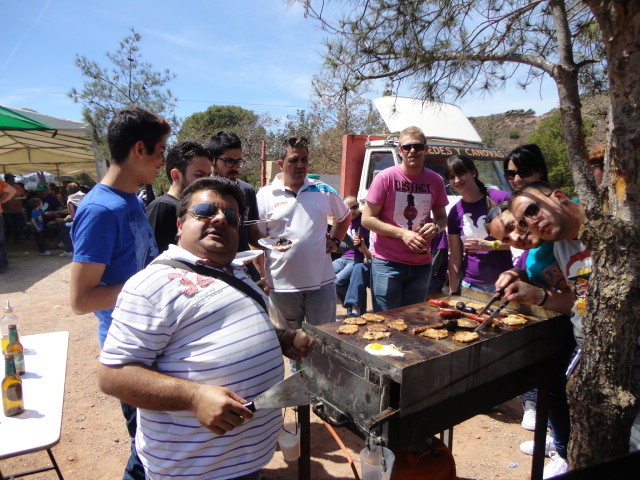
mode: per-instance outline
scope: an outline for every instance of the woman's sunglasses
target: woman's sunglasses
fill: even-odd
[[[513,179],[517,175],[521,177],[519,178],[527,178],[533,175],[534,171],[534,170],[529,167],[523,167],[517,170],[505,170],[505,176],[509,179]]]

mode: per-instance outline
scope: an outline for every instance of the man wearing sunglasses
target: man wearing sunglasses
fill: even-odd
[[[351,220],[350,210],[336,191],[327,184],[307,178],[309,163],[308,143],[306,139],[293,137],[283,142],[278,163],[282,170],[270,184],[260,189],[257,194],[259,217],[271,221],[260,224],[260,231],[264,236],[278,238],[283,237],[297,241],[292,247],[286,251],[270,250],[265,251],[270,305],[276,313],[280,322],[286,322],[292,328],[300,325],[304,321],[316,325],[336,321],[336,292],[334,284],[336,278],[329,253],[336,251],[343,239]],[[330,216],[335,219],[328,236],[327,227]]]
[[[140,184],[153,184],[159,169],[165,165],[165,147],[171,128],[165,119],[138,107],[134,107],[116,112],[108,127],[108,141],[111,158],[109,169],[99,184],[95,185],[83,199],[75,215],[72,230],[74,250],[71,272],[70,291],[72,310],[77,314],[95,313],[99,320],[98,333],[100,345],[104,343],[112,318],[113,309],[124,282],[147,265],[158,253],[153,231],[145,215],[144,204],[135,194]],[[122,407],[132,441],[132,455],[125,469],[124,480],[145,479],[144,471],[135,453],[136,408],[123,402]]]
[[[207,149],[202,145],[194,141],[185,141],[177,144],[170,149],[167,155],[165,170],[167,177],[171,184],[168,192],[152,201],[146,208],[146,215],[153,229],[159,252],[165,251],[169,244],[175,244],[177,231],[176,221],[177,217],[177,209],[182,192],[187,186],[198,178],[209,177],[212,172],[212,165]]]
[[[211,137],[207,145],[213,160],[214,174],[219,177],[227,178],[238,185],[245,195],[247,210],[244,220],[258,220],[258,211],[255,189],[248,183],[238,178],[245,161],[242,157],[243,153],[241,141],[236,133],[229,131],[221,131]],[[243,225],[240,230],[240,235],[238,252],[249,251],[250,247],[261,248],[257,243],[260,235],[257,225]],[[255,282],[264,282],[264,257],[258,257],[248,264],[247,268],[250,276]]]
[[[408,127],[400,133],[398,151],[403,163],[383,170],[374,178],[367,195],[362,224],[376,234],[372,243],[371,285],[375,311],[382,311],[425,301],[431,276],[431,265],[430,242],[447,224],[446,206],[448,201],[444,183],[441,176],[424,166],[427,145],[424,133],[417,127]]]
[[[100,357],[99,384],[104,392],[136,405],[141,410],[136,449],[150,478],[169,478],[177,475],[192,479],[220,478],[258,480],[261,468],[269,462],[274,452],[282,420],[281,409],[262,409],[253,413],[244,404],[281,380],[284,373],[282,354],[297,360],[311,352],[313,340],[301,332],[290,331],[275,332],[266,310],[264,294],[247,275],[243,266],[232,263],[237,252],[240,224],[246,208],[244,196],[238,185],[225,178],[200,178],[184,190],[178,210],[178,242],[125,284],[113,314],[113,322]],[[300,349],[294,347],[294,338],[302,342]]]

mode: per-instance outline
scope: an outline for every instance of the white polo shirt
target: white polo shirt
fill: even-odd
[[[282,182],[282,172],[270,184],[260,189],[257,194],[259,218],[272,220],[260,225],[261,232],[270,237],[286,237],[294,241],[294,245],[284,253],[274,250],[266,250],[267,283],[271,289],[277,292],[293,292],[314,290],[335,281],[335,277],[330,254],[326,253],[326,240],[327,226],[332,216],[339,222],[344,220],[350,214],[350,210],[335,190],[325,183],[312,181],[307,178],[297,194],[286,188]]]

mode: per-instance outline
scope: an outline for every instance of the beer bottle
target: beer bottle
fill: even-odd
[[[5,376],[2,382],[2,394],[3,408],[5,416],[11,416],[19,414],[24,410],[24,406],[22,388],[22,380],[16,373],[16,369],[13,355],[5,355]]]
[[[18,339],[17,330],[17,326],[13,324],[9,326],[9,343],[6,348],[6,353],[13,355],[15,364],[15,369],[18,375],[23,375],[25,372],[25,367],[23,346],[21,344]]]
[[[2,336],[1,340],[2,352],[3,356],[6,352],[6,347],[9,342],[8,331],[8,325],[15,324],[18,329],[18,338],[20,333],[19,329],[18,318],[14,313],[9,301],[7,300],[3,315],[0,321],[0,332]]]

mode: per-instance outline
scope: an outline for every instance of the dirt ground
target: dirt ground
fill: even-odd
[[[96,317],[92,315],[74,316],[69,305],[70,259],[57,257],[61,250],[53,250],[50,257],[40,257],[29,239],[21,245],[8,244],[10,266],[8,271],[0,276],[0,302],[4,305],[9,298],[19,319],[21,334],[25,335],[66,330],[70,332],[64,408],[60,443],[52,450],[66,480],[119,480],[129,455],[129,441],[117,400],[100,392],[97,387],[96,369],[99,352]],[[530,478],[531,458],[519,450],[519,443],[533,438],[533,434],[520,427],[521,409],[519,401],[514,399],[455,427],[453,452],[459,479],[479,480],[500,479],[517,480]],[[320,420],[312,414],[311,452],[311,478],[315,480],[335,479],[346,480],[355,478],[345,454]],[[50,465],[46,451],[0,460],[0,470],[5,476]],[[263,469],[262,478],[273,480],[297,480],[297,462],[286,463],[280,451],[276,451],[272,461]],[[342,427],[335,430],[346,446],[350,456],[360,472],[359,452],[364,446],[361,439]],[[56,479],[55,471],[29,476],[35,480]],[[0,417],[0,442],[11,441],[3,435]],[[344,310],[339,308],[339,319],[343,318]],[[291,417],[294,411],[287,409],[286,416]]]

